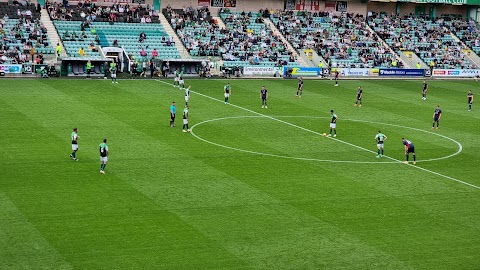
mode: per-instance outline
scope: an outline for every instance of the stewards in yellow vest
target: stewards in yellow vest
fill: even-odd
[[[57,45],[56,49],[57,57],[59,57],[61,55],[62,51],[62,47],[58,42]]]
[[[392,62],[392,67],[396,68],[398,63],[396,62],[398,61],[394,59]]]
[[[324,65],[323,62],[320,62],[318,65],[318,67],[322,69]]]
[[[419,61],[416,65],[416,68],[419,69],[421,68],[421,65]]]

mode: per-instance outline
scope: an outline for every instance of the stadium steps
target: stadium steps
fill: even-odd
[[[404,61],[407,59],[405,59],[400,55],[395,52],[383,39],[379,37],[375,31],[366,23],[366,29],[368,29],[371,33],[373,35],[377,37],[381,42],[384,47],[385,48],[393,55],[394,55],[397,60],[397,61],[401,61],[406,68],[415,68],[415,65],[411,65],[413,64],[409,61]]]
[[[98,30],[97,33],[100,40],[100,45],[103,47],[110,46],[110,43],[109,43],[107,38],[102,30]]]
[[[67,55],[66,51],[61,40],[55,27],[46,9],[41,9],[41,20],[45,27],[46,27],[48,36],[49,36],[51,44],[53,49],[56,50],[57,43],[58,44],[62,45],[62,50],[61,57],[66,57]],[[56,51],[55,54],[56,56]]]
[[[287,45],[288,52],[292,52],[300,66],[305,66],[305,67],[309,66],[313,66],[314,65],[308,63],[301,57],[299,55],[293,47],[281,33],[272,21],[268,18],[264,18],[264,21],[267,26],[271,29],[273,34],[277,36],[279,36],[283,43]]]
[[[480,68],[480,57],[471,49],[459,38],[452,32],[448,28],[444,27],[446,29],[451,32],[450,33],[450,34],[454,41],[458,42],[463,46],[470,49],[462,50],[466,57],[471,63],[475,64],[477,68]]]
[[[186,48],[183,44],[174,30],[171,26],[168,20],[162,12],[159,12],[159,18],[162,25],[169,37],[173,37],[175,44],[176,49],[177,49],[180,54],[181,59],[190,59],[191,57]]]
[[[216,21],[217,21],[217,23],[220,29],[225,29],[226,27],[226,26],[221,18],[217,16],[212,16],[212,19]]]

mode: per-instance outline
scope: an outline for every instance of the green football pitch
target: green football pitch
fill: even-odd
[[[106,80],[44,79],[2,79],[0,86],[0,269],[480,269],[480,112],[475,103],[472,112],[467,111],[467,90],[472,89],[477,97],[479,83],[472,80],[430,81],[427,101],[421,99],[422,80],[397,80],[341,81],[337,88],[331,80],[305,80],[303,97],[295,98],[297,80],[211,80],[189,79],[185,82],[192,87],[190,102],[190,133],[182,133],[183,90],[171,87],[172,80],[120,80],[118,85]],[[98,145],[107,137],[110,153],[105,175],[99,174]],[[404,164],[403,136],[415,144],[417,164]],[[78,128],[79,141],[78,162],[69,159],[71,148],[70,135],[74,127]],[[377,158],[375,136],[380,129],[387,137],[384,157]],[[338,115],[337,138],[324,137],[322,133],[329,133],[330,109]],[[432,129],[432,115],[437,104],[443,111],[439,129]],[[169,108],[172,101],[177,101],[176,127],[169,128]],[[261,108],[260,89],[263,84],[269,90],[268,109]],[[229,106],[223,103],[223,85],[231,82],[232,92]],[[353,106],[358,85],[364,89],[363,107]]]

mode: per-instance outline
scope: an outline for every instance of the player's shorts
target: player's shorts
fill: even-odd
[[[189,96],[185,96],[185,101],[188,102],[189,100]]]
[[[224,93],[225,98],[227,98],[231,95],[229,93]]]
[[[357,96],[357,100],[362,100],[362,97],[361,96]]]
[[[377,148],[384,148],[384,144],[382,143],[377,143]]]
[[[103,157],[101,156],[100,155],[100,160],[101,162],[105,162],[105,164],[108,160],[108,156]]]
[[[334,128],[335,130],[336,126],[336,123],[330,123],[330,128]]]
[[[433,120],[434,122],[438,122],[439,121],[439,117],[434,117]]]
[[[111,78],[116,78],[116,74],[114,73],[112,73],[111,76]]]
[[[268,98],[262,96],[262,101],[264,101]]]
[[[184,80],[179,80],[179,84],[183,85],[184,84]]]
[[[74,151],[78,150],[78,144],[72,144],[72,150]]]
[[[179,80],[178,76],[177,78],[176,76],[174,79],[175,82],[178,82]]]
[[[175,114],[170,114],[171,120],[174,121],[175,119]]]
[[[188,119],[183,119],[183,124],[188,124]]]
[[[469,100],[468,103],[469,104],[473,104],[473,100]]]
[[[407,149],[407,153],[415,153],[415,151],[414,146],[412,146]]]
[[[427,92],[427,90],[422,90],[422,94],[426,94]]]

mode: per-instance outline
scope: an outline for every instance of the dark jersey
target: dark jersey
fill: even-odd
[[[339,77],[339,73],[337,70],[335,73],[335,79],[338,79]]]
[[[303,80],[299,80],[298,83],[298,90],[302,90],[303,86]]]
[[[427,92],[428,88],[428,84],[427,83],[423,83],[423,88],[422,92]]]
[[[331,114],[331,123],[336,123],[337,118],[336,114]]]
[[[413,143],[410,141],[405,139],[404,141],[403,139],[403,145],[408,146],[406,147],[410,149],[414,147]]]
[[[434,116],[434,118],[439,118],[439,116],[440,116],[442,112],[441,109],[435,109]]]
[[[468,93],[467,98],[468,96],[468,103],[472,103],[473,101],[473,93]]]
[[[107,155],[108,148],[107,144],[103,143],[102,142],[99,146],[99,152],[101,157],[106,157]]]
[[[261,95],[262,99],[266,99],[267,95],[267,91],[268,93],[267,89],[261,89]]]
[[[362,98],[363,90],[362,89],[358,89],[357,94],[357,99],[361,99]]]

